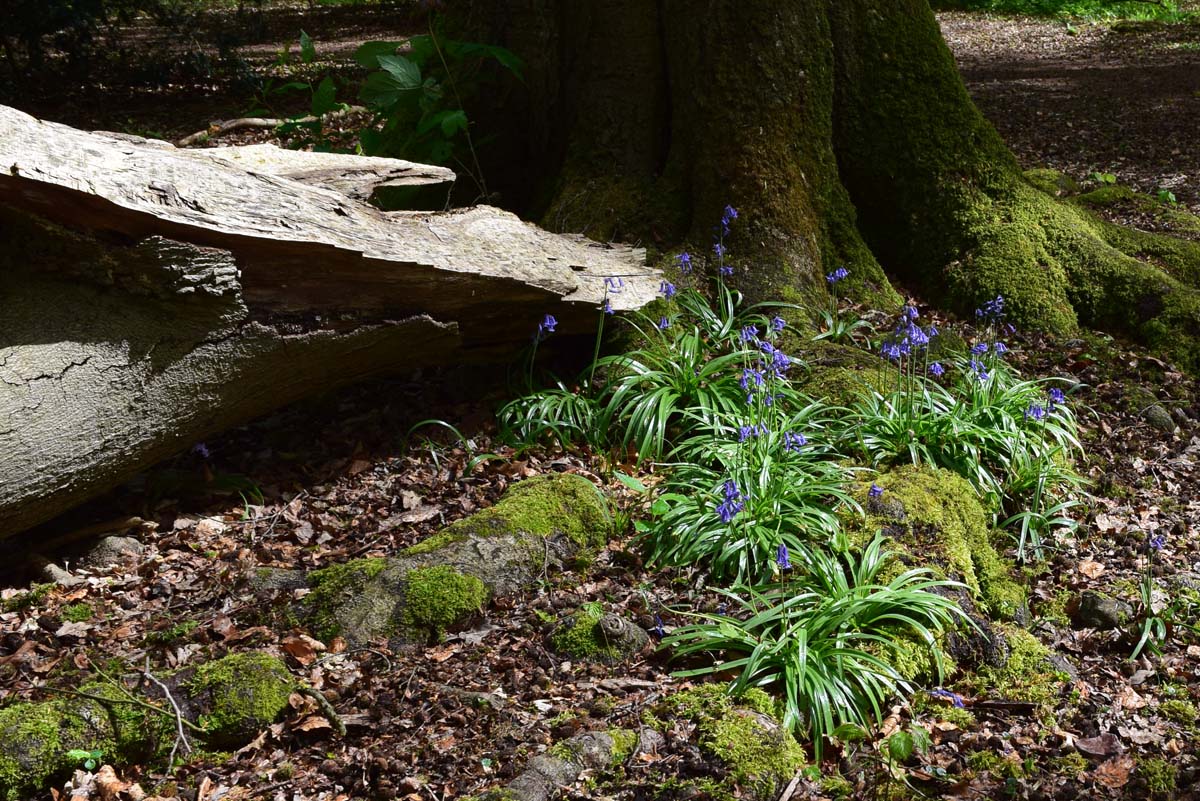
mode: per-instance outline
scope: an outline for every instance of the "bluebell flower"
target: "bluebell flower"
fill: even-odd
[[[840,267],[826,275],[826,281],[831,286],[848,277],[849,271],[844,267]]]
[[[1045,417],[1046,411],[1040,404],[1032,404],[1025,410],[1025,418],[1040,421]]]
[[[666,330],[670,325],[670,320],[666,316],[660,317],[660,321],[658,322],[657,327],[660,330]]]
[[[892,360],[899,360],[902,354],[900,347],[895,343],[889,342],[883,344],[881,351],[883,356]]]
[[[620,277],[614,276],[610,276],[605,279],[606,288],[610,292],[615,293],[619,293],[624,286],[624,280]]]
[[[790,452],[798,452],[803,446],[807,445],[807,439],[803,434],[796,432],[784,432],[784,450]]]
[[[724,502],[717,507],[717,513],[722,522],[727,524],[731,522],[744,507],[744,503],[741,499],[741,494],[735,482],[728,480],[723,485]]]
[[[1054,405],[1063,404],[1065,401],[1065,396],[1062,390],[1056,387],[1049,389],[1048,394],[1049,399],[1052,409]]]
[[[928,328],[928,336],[932,338],[939,335],[939,331],[935,326],[931,324]]]
[[[994,352],[998,355],[1003,355],[1008,352],[1007,346],[1002,342],[996,342],[992,347]]]
[[[742,496],[736,482],[730,479],[724,482],[722,489],[723,495],[726,500],[737,500]]]
[[[945,372],[945,368],[939,362],[935,362],[930,365],[928,369],[931,374],[936,377],[941,377]]]
[[[539,324],[535,338],[540,340],[550,333],[553,333],[557,324],[557,320],[550,314],[546,314],[543,319]]]
[[[682,252],[677,256],[677,260],[681,274],[690,274],[693,268],[692,262],[692,258],[688,252]]]
[[[603,308],[604,313],[610,315],[615,313],[615,311],[611,304],[611,302],[606,299]]]
[[[988,347],[987,343],[981,342],[971,347],[971,353],[978,355],[982,355],[988,351]]]
[[[780,377],[791,367],[792,363],[791,358],[781,350],[775,349],[772,353],[772,358],[769,368],[773,375]]]
[[[659,292],[667,299],[672,298],[677,292],[676,287],[671,283],[664,280],[660,284],[660,288]]]
[[[729,265],[721,265],[718,270],[720,276],[727,277],[734,275],[734,268]]]
[[[750,385],[761,386],[764,382],[764,375],[762,371],[747,367],[743,369],[741,380],[740,378],[739,383],[741,388],[746,391],[750,391]]]
[[[874,483],[872,483],[867,495],[871,498],[879,498],[883,495],[884,489]]]
[[[192,447],[191,451],[204,459],[209,459],[211,456],[210,450],[204,442],[198,442]]]
[[[740,330],[740,338],[742,342],[750,342],[756,340],[758,337],[758,330],[756,325],[747,325]]]
[[[739,442],[744,442],[757,434],[757,430],[755,426],[751,425],[743,425],[739,427]]]
[[[785,543],[780,543],[777,549],[776,563],[781,570],[784,571],[791,570],[792,566],[790,562],[788,549]]]
[[[901,313],[901,318],[906,321],[913,322],[918,319],[919,315],[917,309],[913,306],[906,304]]]
[[[776,316],[772,318],[770,325],[772,331],[779,332],[783,330],[786,326],[786,322],[781,316]]]
[[[1005,302],[1002,295],[998,295],[995,299],[985,302],[982,307],[976,309],[976,317],[990,323],[997,323],[1005,316]]]
[[[661,640],[666,634],[662,618],[656,614],[654,618],[655,624],[652,630],[651,630],[656,639]]]
[[[965,706],[963,698],[956,693],[939,687],[930,691],[930,695],[944,698],[951,701],[952,705],[957,708],[962,708]]]
[[[1156,551],[1161,551],[1165,545],[1165,537],[1162,535],[1156,535],[1149,542],[1151,548]]]
[[[721,233],[727,235],[730,231],[732,221],[738,218],[738,211],[732,207],[727,205],[724,210],[721,220]]]
[[[727,251],[725,246],[720,242],[718,242],[713,244],[713,251],[716,257],[720,258],[724,257]]]

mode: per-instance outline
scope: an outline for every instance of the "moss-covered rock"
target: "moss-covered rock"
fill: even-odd
[[[70,697],[40,703],[28,702],[17,703],[0,710],[0,800],[9,801],[32,797],[40,791],[46,791],[51,783],[68,775],[79,764],[67,754],[74,749],[89,751],[97,750],[108,756],[115,754],[117,742],[108,711],[102,703],[90,699]]]
[[[206,741],[217,748],[240,746],[256,733],[275,721],[288,705],[288,697],[298,686],[282,662],[276,657],[264,653],[230,654],[199,667],[187,685],[191,705],[203,710],[197,721],[206,731]]]
[[[720,760],[727,770],[733,783],[754,798],[765,799],[777,797],[783,787],[806,762],[805,753],[789,731],[781,726],[775,716],[775,704],[769,696],[760,690],[751,690],[739,698],[731,697],[721,685],[706,684],[675,694],[664,701],[658,714],[686,718],[696,723],[701,748],[710,755]]]
[[[1035,704],[1044,712],[1052,709],[1069,677],[1055,666],[1050,650],[1029,632],[1012,625],[1003,623],[998,625],[1009,647],[1009,655],[1003,667],[985,666],[963,681],[978,693],[990,695],[998,699],[1023,701]]]
[[[369,584],[386,566],[386,560],[381,558],[356,559],[314,571],[308,575],[307,581],[312,590],[304,599],[304,615],[309,621],[310,628],[318,637],[330,638],[338,634],[344,627],[344,621],[348,608],[354,618],[364,620],[371,629],[387,626],[393,611],[391,605],[383,604],[381,608],[371,603],[375,598],[364,593]]]
[[[648,643],[649,638],[645,631],[621,617],[590,606],[585,606],[568,618],[551,636],[550,641],[555,652],[579,659],[597,659],[607,661],[616,661],[637,652]]]
[[[478,578],[461,573],[446,564],[411,570],[407,576],[407,584],[402,616],[404,622],[407,626],[438,638],[447,628],[462,622],[479,611],[488,599],[488,590]]]

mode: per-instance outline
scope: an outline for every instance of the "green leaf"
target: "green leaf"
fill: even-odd
[[[336,86],[331,76],[326,76],[321,82],[314,93],[311,106],[311,112],[313,116],[320,117],[332,110],[337,105],[336,96]]]
[[[466,130],[468,123],[466,113],[460,109],[447,112],[440,122],[440,126],[443,134],[446,138],[450,138],[460,131]]]
[[[896,731],[887,738],[886,745],[889,756],[896,762],[905,762],[913,755],[914,749],[914,741],[913,737],[909,732],[901,731]]]
[[[845,743],[859,742],[868,739],[868,734],[867,730],[858,724],[850,723],[843,723],[835,728],[832,732],[832,737]]]
[[[397,88],[404,90],[412,90],[421,86],[422,80],[420,66],[406,58],[396,55],[385,55],[378,58],[379,67],[393,79]]]
[[[401,41],[373,41],[364,43],[357,48],[353,57],[358,64],[369,69],[375,69],[379,67],[379,58],[383,56],[394,56],[399,48],[406,43]]]
[[[614,477],[624,485],[637,492],[645,493],[649,490],[646,485],[635,477],[626,474],[620,471],[614,471]]]
[[[316,59],[316,50],[312,38],[306,32],[302,30],[300,36],[300,54],[302,62],[306,64],[311,63]]]

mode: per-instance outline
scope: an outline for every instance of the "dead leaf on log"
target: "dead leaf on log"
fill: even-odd
[[[1095,737],[1075,739],[1074,744],[1079,751],[1090,756],[1099,757],[1109,757],[1123,752],[1124,748],[1119,739],[1111,733],[1104,733]]]

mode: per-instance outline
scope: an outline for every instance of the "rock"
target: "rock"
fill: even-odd
[[[79,560],[79,566],[92,570],[104,569],[119,564],[126,564],[140,560],[145,551],[145,546],[136,538],[121,536],[107,536],[95,543]]]
[[[618,661],[640,651],[649,641],[649,636],[645,631],[630,621],[618,615],[600,612],[584,607],[561,624],[549,639],[553,649],[560,654],[578,659],[597,659],[607,661]]]
[[[1142,419],[1155,429],[1167,433],[1175,432],[1176,424],[1170,413],[1161,404],[1153,404],[1145,409],[1142,413]]]
[[[525,769],[505,787],[490,790],[479,796],[480,801],[548,801],[559,796],[560,788],[572,785],[587,770],[600,770],[621,764],[638,750],[652,751],[662,742],[661,738],[648,740],[646,735],[653,730],[644,729],[638,734],[628,730],[613,729],[606,732],[584,732],[557,744],[548,752],[531,759]]]
[[[1082,593],[1077,604],[1071,605],[1074,610],[1070,617],[1074,628],[1091,628],[1099,630],[1109,630],[1118,628],[1126,623],[1132,616],[1134,610],[1130,604],[1095,591],[1087,590]]]

